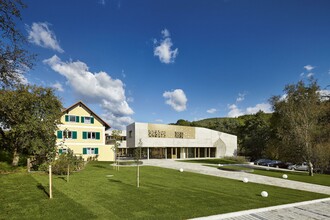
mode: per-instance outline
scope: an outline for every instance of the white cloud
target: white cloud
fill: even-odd
[[[262,103],[255,105],[256,106],[246,108],[246,110],[239,109],[238,106],[237,106],[234,104],[228,106],[229,110],[230,110],[227,115],[229,117],[236,117],[247,114],[254,114],[261,110],[262,111],[266,113],[271,113],[272,111],[272,107],[270,104],[266,103]]]
[[[59,92],[63,92],[64,90],[62,84],[58,82],[57,82],[53,84],[52,83],[51,87],[59,91]]]
[[[237,102],[239,102],[244,101],[245,97],[246,94],[244,93],[239,93],[237,98],[236,101]]]
[[[154,49],[154,56],[158,56],[161,62],[166,64],[173,63],[175,59],[178,54],[178,48],[177,48],[173,50],[171,48],[173,45],[172,41],[170,37],[170,32],[166,29],[165,29],[161,31],[161,32],[163,36],[158,45],[158,42],[155,38],[154,41],[155,46]]]
[[[321,98],[320,97],[321,101],[325,101],[330,99],[330,90],[321,90],[317,92],[320,94]]]
[[[304,65],[304,69],[307,69],[305,70],[310,71],[314,69],[315,67],[310,65],[306,65],[305,67]]]
[[[49,48],[61,53],[65,52],[64,51],[60,46],[58,42],[54,33],[50,30],[48,26],[49,24],[45,22],[40,22],[36,23],[33,23],[32,26],[27,28],[28,34],[29,34],[28,38],[29,42],[33,43],[37,45],[45,48]]]
[[[171,106],[175,111],[180,112],[186,110],[186,105],[188,100],[187,99],[185,94],[183,90],[179,89],[177,89],[171,92],[167,91],[166,90],[163,94],[163,96],[166,100],[167,99],[165,103]]]
[[[248,107],[245,112],[245,114],[254,114],[258,112],[258,111],[262,111],[266,113],[271,113],[272,111],[272,106],[268,103],[260,103],[253,107]]]
[[[314,76],[314,73],[311,72],[307,74],[307,78],[310,78]]]
[[[244,112],[243,112],[234,104],[230,105],[228,107],[230,111],[229,111],[227,116],[230,117],[236,117],[240,116],[244,114]]]
[[[217,110],[214,108],[210,108],[212,109],[209,109],[208,108],[207,113],[212,114],[214,114]]]
[[[90,72],[87,65],[81,61],[71,62],[64,62],[58,57],[56,55],[42,62],[48,65],[56,72],[66,77],[68,83],[79,98],[90,103],[101,103],[101,107],[106,113],[106,118],[109,122],[111,126],[115,128],[120,125],[123,126],[124,123],[129,123],[133,121],[133,119],[127,116],[134,113],[132,109],[129,106],[126,99],[124,85],[122,81],[118,79],[114,79],[105,72],[94,73]]]

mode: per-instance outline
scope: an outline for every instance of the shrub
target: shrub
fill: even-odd
[[[79,171],[80,170],[84,167],[85,163],[82,157],[73,155],[73,151],[69,149],[67,153],[64,153],[59,156],[56,160],[51,163],[52,167],[52,172],[53,174],[62,175],[66,175],[68,171],[68,165],[69,167],[69,172]],[[39,170],[45,171],[49,171],[48,170],[49,163],[44,163],[39,166]]]

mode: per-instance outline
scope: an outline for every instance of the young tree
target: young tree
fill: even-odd
[[[62,105],[58,98],[54,94],[52,89],[33,86],[21,85],[14,90],[0,90],[0,133],[1,137],[5,143],[6,150],[12,152],[12,165],[17,167],[20,155],[21,154],[35,155],[40,158],[48,159],[54,157],[56,140],[55,132],[60,121]]]
[[[27,41],[25,37],[16,26],[16,21],[21,20],[20,10],[26,7],[21,0],[1,0],[0,3],[0,70],[0,86],[3,87],[12,86],[16,84],[21,82],[21,74],[33,66],[34,55],[29,53],[24,47]]]
[[[296,84],[286,86],[284,90],[286,97],[275,96],[270,99],[274,109],[273,120],[280,143],[282,155],[285,154],[286,157],[294,162],[300,162],[304,161],[308,162],[309,170],[309,174],[313,176],[313,165],[316,146],[317,135],[320,130],[320,126],[319,121],[321,113],[321,101],[319,93],[319,87],[315,80],[311,80],[309,85],[305,85],[304,81],[300,81]]]
[[[121,137],[122,139],[121,135],[122,131],[118,130],[113,130],[111,136],[114,142],[113,149],[115,157],[115,165],[117,170],[119,170],[118,157],[118,150],[120,145]]]
[[[139,168],[142,151],[142,148],[143,144],[142,139],[139,139],[138,147],[136,148],[134,153],[134,157],[137,167],[137,188],[139,188],[140,184],[140,170]]]

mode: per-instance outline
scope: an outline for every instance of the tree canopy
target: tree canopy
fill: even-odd
[[[58,98],[54,94],[53,89],[34,86],[28,86],[22,85],[12,90],[0,90],[0,133],[2,140],[2,149],[11,152],[13,156],[12,164],[17,166],[20,154],[24,153],[25,154],[38,156],[47,159],[54,156],[56,139],[55,132],[60,121],[62,105]]]
[[[270,99],[274,109],[273,120],[273,125],[276,130],[279,145],[281,149],[281,157],[294,162],[301,162],[305,161],[308,162],[309,166],[310,175],[313,175],[313,164],[318,160],[319,154],[318,156],[317,146],[321,144],[320,135],[324,129],[323,106],[325,104],[320,97],[320,89],[315,80],[311,80],[307,85],[302,81],[300,81],[296,84],[287,85],[284,90],[286,97],[275,96]]]
[[[20,10],[26,7],[21,0],[1,0],[0,3],[0,70],[0,86],[3,87],[12,86],[18,83],[22,83],[22,74],[33,66],[33,61],[35,56],[25,49],[24,46],[27,43],[26,38],[16,26],[17,21],[21,20],[21,15]]]

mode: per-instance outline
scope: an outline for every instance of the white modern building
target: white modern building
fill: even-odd
[[[152,158],[175,159],[198,158],[217,158],[227,156],[232,156],[236,155],[237,149],[237,136],[209,129],[205,128],[161,124],[139,123],[136,122],[127,126],[127,138],[126,136],[128,153],[131,154],[136,147],[142,147],[143,157],[147,159]]]

